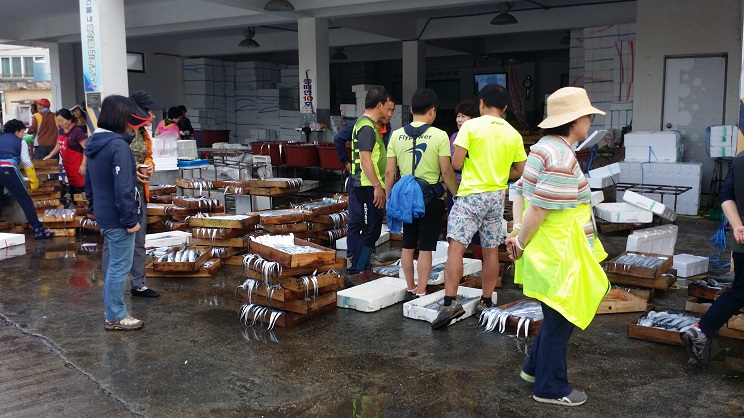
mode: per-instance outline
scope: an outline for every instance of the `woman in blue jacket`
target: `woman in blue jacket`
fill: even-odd
[[[134,318],[128,314],[124,299],[126,280],[132,266],[135,238],[135,234],[140,228],[140,223],[146,208],[140,208],[138,193],[136,187],[136,167],[130,147],[136,129],[150,121],[150,116],[145,113],[130,99],[123,96],[113,95],[105,98],[102,104],[97,128],[92,136],[86,142],[85,154],[88,160],[85,182],[85,190],[90,212],[94,213],[104,241],[103,260],[105,320],[104,326],[106,330],[136,330],[143,326],[143,321]]]

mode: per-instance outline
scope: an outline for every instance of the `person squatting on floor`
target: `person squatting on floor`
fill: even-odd
[[[334,145],[339,158],[349,175],[346,181],[346,190],[348,194],[348,200],[352,202],[355,198],[353,182],[353,177],[351,174],[351,164],[346,147],[347,143],[351,142],[355,124],[347,124],[334,137]],[[385,105],[386,109],[385,117],[380,118],[377,122],[377,126],[386,148],[392,132],[390,122],[394,113],[395,107],[394,101],[391,97]],[[347,238],[347,260],[351,260],[354,249],[352,246],[353,242]],[[361,218],[363,214],[352,213],[352,210],[357,209],[356,205],[349,206],[349,218],[354,217]]]
[[[531,351],[519,375],[525,380],[534,383],[533,398],[539,402],[571,406],[581,405],[588,399],[585,393],[572,388],[567,378],[567,345],[574,327],[585,329],[592,321],[601,301],[610,289],[610,284],[600,264],[607,255],[596,235],[590,207],[591,190],[571,148],[573,144],[586,138],[594,114],[605,114],[592,106],[584,88],[567,87],[558,90],[547,99],[547,117],[540,125],[545,135],[532,147],[521,178],[516,185],[517,199],[524,199],[525,208],[520,229],[514,230],[506,241],[511,259],[515,260],[515,283],[522,283],[524,295],[541,301],[544,319],[533,342]]]
[[[151,120],[149,115],[143,111],[129,98],[112,94],[104,99],[98,121],[98,127],[88,140],[85,153],[88,158],[88,170],[85,177],[85,191],[90,213],[94,213],[104,241],[102,267],[104,278],[104,290],[103,295],[105,311],[104,326],[106,330],[135,330],[141,328],[145,322],[134,318],[128,314],[124,298],[124,293],[127,277],[131,271],[134,253],[135,234],[140,228],[146,208],[141,208],[136,185],[137,181],[135,161],[130,148],[136,130]]]
[[[384,175],[386,164],[386,148],[376,123],[384,118],[388,111],[386,104],[392,99],[384,87],[375,86],[368,91],[365,100],[365,113],[357,119],[352,132],[352,177],[355,198],[349,200],[349,218],[347,240],[352,251],[352,265],[348,270],[350,282],[359,282],[366,280],[366,274],[371,268],[371,256],[381,232],[385,204]]]
[[[434,329],[445,327],[465,313],[464,309],[457,299],[457,289],[463,274],[463,256],[475,233],[480,233],[483,256],[482,285],[483,291],[479,311],[492,305],[492,295],[499,273],[498,248],[503,241],[502,224],[505,194],[508,180],[517,180],[521,175],[527,158],[521,134],[502,118],[508,104],[508,91],[498,84],[489,84],[479,91],[479,109],[482,116],[464,122],[454,143],[456,148],[452,161],[453,169],[462,169],[461,181],[455,202],[450,212],[447,227],[447,237],[449,242],[448,257],[445,269],[445,298],[432,325]]]
[[[426,295],[426,287],[432,266],[432,252],[436,250],[445,210],[443,179],[451,193],[457,194],[457,186],[450,160],[450,149],[446,132],[431,126],[436,118],[439,103],[435,92],[430,89],[419,89],[413,95],[411,101],[411,112],[413,116],[413,122],[393,132],[387,150],[387,165],[385,175],[385,187],[388,205],[388,224],[391,225],[392,216],[390,211],[394,202],[391,198],[391,194],[395,194],[394,186],[396,169],[400,170],[400,177],[413,176],[412,186],[422,190],[423,215],[403,225],[403,235],[401,263],[409,294],[417,296]],[[414,284],[414,251],[419,250],[417,269],[418,273],[418,285]],[[413,205],[412,199],[400,199],[397,204],[409,207]],[[400,233],[399,229],[391,227],[391,232]]]
[[[0,138],[0,196],[2,196],[2,189],[6,188],[21,207],[33,231],[35,239],[45,239],[54,237],[52,233],[44,229],[35,210],[34,204],[27,190],[19,168],[23,167],[30,184],[32,190],[38,189],[39,182],[28,151],[28,146],[22,138],[26,129],[24,123],[16,119],[12,119],[4,124],[4,133]]]
[[[734,267],[734,281],[730,289],[724,292],[718,297],[696,325],[681,334],[687,352],[698,361],[704,364],[708,363],[710,359],[711,339],[729,319],[732,316],[737,314],[744,305],[744,265],[744,227],[742,215],[744,211],[744,153],[739,153],[732,161],[730,167],[719,194],[719,198],[724,213],[732,228],[734,240],[731,244]]]

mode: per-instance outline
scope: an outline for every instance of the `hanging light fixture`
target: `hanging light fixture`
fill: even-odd
[[[295,7],[287,0],[270,0],[265,4],[264,10],[272,12],[290,12],[295,10]]]
[[[509,13],[514,6],[514,2],[502,2],[497,5],[497,9],[500,13],[491,20],[490,24],[495,25],[507,25],[514,24],[518,23],[517,19]]]
[[[344,47],[336,47],[334,48],[335,52],[330,57],[330,59],[335,60],[346,60],[349,58],[343,52]]]
[[[254,48],[260,47],[260,44],[252,38],[255,36],[255,27],[250,27],[243,32],[244,39],[238,45],[239,47]]]

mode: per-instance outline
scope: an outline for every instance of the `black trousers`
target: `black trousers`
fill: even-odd
[[[744,306],[744,253],[732,252],[734,263],[735,273],[733,285],[731,289],[721,294],[719,298],[715,300],[709,309],[699,322],[700,329],[709,337],[715,335],[724,324]]]
[[[28,193],[22,180],[21,174],[17,168],[6,166],[0,166],[0,187],[5,187],[22,208],[29,224],[33,227],[41,226],[41,224],[36,213],[33,202]]]

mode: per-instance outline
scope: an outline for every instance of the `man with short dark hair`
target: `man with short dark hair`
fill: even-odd
[[[454,143],[455,151],[452,161],[453,169],[462,169],[462,179],[455,202],[450,212],[447,227],[449,244],[447,261],[445,269],[445,297],[437,317],[431,324],[434,329],[447,326],[465,313],[457,298],[457,288],[463,273],[463,256],[475,233],[480,233],[483,256],[483,293],[478,311],[491,306],[493,292],[499,272],[498,247],[503,242],[502,223],[505,194],[508,181],[520,178],[527,158],[521,135],[503,119],[509,100],[507,90],[498,84],[489,84],[479,91],[479,108],[481,116],[464,122]]]
[[[357,119],[352,132],[352,180],[355,198],[349,201],[349,219],[347,240],[352,251],[352,264],[348,271],[351,285],[366,281],[367,273],[371,268],[371,256],[381,232],[385,204],[384,175],[386,164],[386,148],[376,123],[387,115],[386,103],[391,99],[385,87],[375,86],[368,91],[365,100],[365,113]]]
[[[432,266],[432,253],[436,248],[445,211],[443,180],[452,194],[457,194],[457,185],[450,159],[451,155],[447,133],[430,125],[435,121],[439,103],[435,92],[430,89],[419,89],[413,95],[411,101],[411,112],[413,116],[413,122],[393,132],[387,150],[387,164],[385,176],[385,188],[388,198],[393,187],[396,168],[400,170],[400,176],[413,175],[418,183],[412,187],[420,187],[431,191],[431,196],[428,203],[424,200],[424,215],[403,226],[403,235],[401,264],[410,297],[419,297],[426,294],[426,287]],[[414,270],[413,259],[416,248],[419,250],[417,269],[418,273],[418,287],[414,283]],[[399,202],[410,205],[414,202]]]

